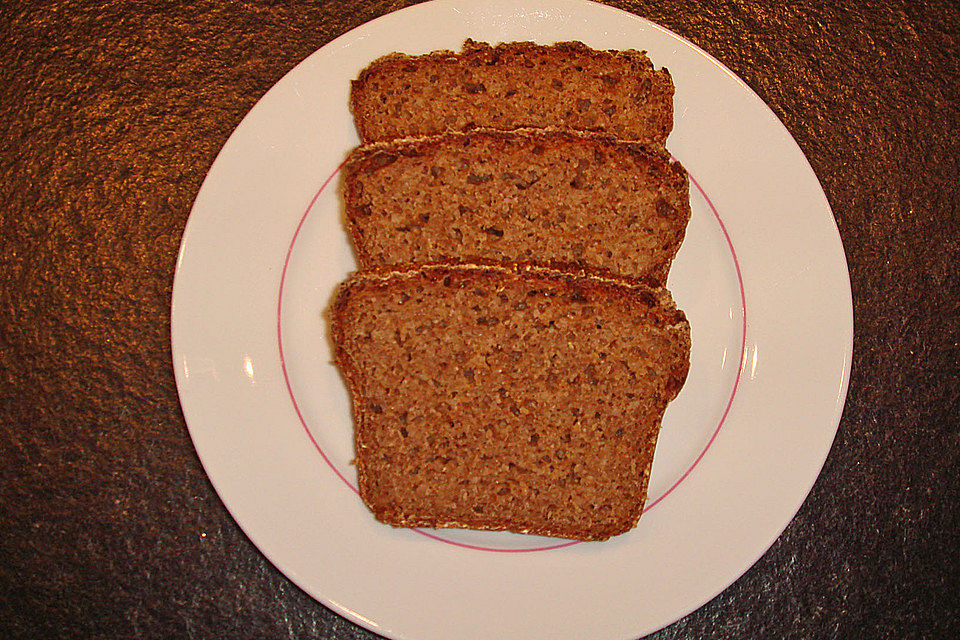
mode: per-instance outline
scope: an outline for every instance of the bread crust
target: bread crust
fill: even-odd
[[[674,87],[668,69],[655,70],[645,51],[596,50],[576,41],[544,45],[527,42],[511,42],[492,45],[467,39],[460,53],[447,50],[413,56],[392,52],[365,67],[351,85],[350,105],[362,143],[481,127],[509,130],[526,127],[557,127],[606,133],[620,138],[663,144],[672,129]],[[496,106],[496,116],[488,106]]]
[[[370,440],[371,424],[377,414],[370,410],[364,390],[363,375],[352,358],[350,341],[343,323],[345,309],[351,296],[366,289],[394,287],[399,283],[425,278],[435,283],[445,282],[448,277],[463,278],[467,274],[493,282],[506,278],[516,278],[529,283],[559,283],[572,297],[597,293],[639,300],[657,314],[660,330],[670,335],[676,347],[675,352],[683,355],[669,365],[668,381],[665,386],[660,415],[668,402],[678,395],[688,374],[690,342],[689,324],[666,290],[623,279],[602,277],[582,271],[568,272],[533,263],[515,263],[495,266],[442,264],[408,265],[400,268],[360,271],[338,287],[331,309],[331,329],[336,359],[350,392],[355,423],[355,439],[358,480],[361,497],[379,521],[398,527],[464,528],[486,530],[505,530],[522,533],[596,541],[604,540],[633,528],[642,512],[659,426],[659,417],[652,438],[636,456],[644,465],[637,490],[642,497],[634,507],[630,517],[598,528],[594,526],[559,526],[541,523],[532,525],[522,517],[505,517],[495,522],[465,511],[454,517],[439,517],[435,514],[410,514],[382,508],[370,495],[370,478],[367,457],[379,444]],[[460,283],[474,282],[468,278]]]

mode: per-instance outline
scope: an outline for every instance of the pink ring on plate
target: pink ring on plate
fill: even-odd
[[[704,198],[720,226],[733,259],[740,293],[741,303],[742,329],[740,362],[730,396],[723,413],[718,423],[706,445],[686,471],[661,496],[645,505],[644,514],[658,504],[678,487],[691,473],[703,458],[718,435],[728,415],[738,388],[745,364],[746,342],[746,305],[743,281],[740,265],[728,231],[714,205],[697,180],[687,172],[691,182]],[[342,168],[342,163],[323,183],[309,203],[296,228],[289,244],[284,261],[278,293],[277,312],[277,334],[279,355],[285,385],[296,413],[307,435],[325,462],[341,481],[351,490],[359,495],[359,491],[334,464],[314,437],[303,416],[291,387],[283,350],[281,315],[284,283],[291,255],[300,231],[318,198],[333,180]],[[520,553],[551,550],[579,544],[579,541],[568,541],[540,547],[517,549],[507,549],[488,547],[457,542],[420,529],[412,529],[422,536],[448,544],[474,550],[507,553]]]

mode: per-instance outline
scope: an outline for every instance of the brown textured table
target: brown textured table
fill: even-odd
[[[304,595],[265,560],[228,515],[200,468],[179,408],[169,350],[169,302],[178,244],[194,197],[219,148],[255,101],[291,67],[338,34],[409,2],[107,3],[57,0],[0,4],[0,606],[0,638],[373,638]],[[746,81],[782,119],[811,161],[835,212],[849,262],[855,306],[855,352],[848,400],[835,444],[814,490],[783,535],[746,575],[700,610],[656,634],[655,638],[949,638],[960,637],[960,186],[960,11],[954,2],[812,3],[659,1],[610,3],[652,19],[702,46]]]

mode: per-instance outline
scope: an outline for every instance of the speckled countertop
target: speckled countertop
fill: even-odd
[[[95,2],[55,0],[0,4],[0,572],[0,638],[374,638],[312,600],[270,565],[233,522],[200,468],[179,407],[169,349],[169,302],[178,244],[194,197],[219,148],[255,101],[292,66],[341,33],[409,2]],[[729,66],[766,101],[798,141],[819,177],[837,218],[851,272],[856,333],[849,397],[833,450],[809,498],[779,540],[744,576],[710,603],[652,638],[960,638],[960,153],[960,11],[954,2],[817,3],[659,1],[610,3],[649,18],[688,38]]]

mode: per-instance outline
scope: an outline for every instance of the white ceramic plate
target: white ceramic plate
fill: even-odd
[[[755,562],[793,517],[816,478],[833,440],[846,393],[852,346],[852,304],[844,255],[831,211],[814,174],[789,133],[755,94],[712,57],[667,30],[627,13],[597,4],[570,0],[440,1],[415,6],[372,21],[333,41],[292,70],[258,102],[227,141],[198,195],[182,241],[172,305],[173,358],[183,410],[202,463],[221,498],[249,537],[278,568],[313,597],[360,625],[391,638],[426,640],[441,638],[635,638],[675,621],[719,593]],[[651,481],[648,508],[636,530],[603,543],[579,543],[492,532],[395,530],[377,523],[355,494],[349,398],[332,361],[322,314],[336,285],[355,267],[341,219],[336,170],[357,139],[348,108],[349,81],[370,61],[393,50],[415,53],[458,47],[466,37],[493,42],[580,40],[596,48],[645,48],[656,65],[669,67],[676,85],[675,127],[667,146],[691,173],[693,218],[668,284],[693,326],[692,368],[686,386],[665,417]]]

